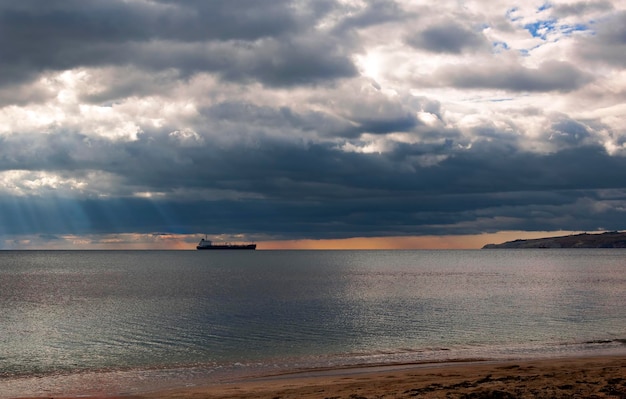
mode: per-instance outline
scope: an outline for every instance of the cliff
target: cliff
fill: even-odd
[[[606,232],[599,234],[591,234],[585,233],[581,234],[547,238],[511,241],[499,244],[487,244],[482,249],[489,249],[544,248],[626,248],[626,232]]]

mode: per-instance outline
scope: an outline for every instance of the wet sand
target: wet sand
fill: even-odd
[[[220,398],[241,399],[245,398],[272,399],[307,398],[338,399],[423,398],[460,398],[464,399],[495,398],[626,398],[626,356],[605,356],[523,361],[399,365],[387,367],[327,370],[303,373],[286,374],[218,385],[152,392],[140,395],[120,397],[128,399],[213,399]]]

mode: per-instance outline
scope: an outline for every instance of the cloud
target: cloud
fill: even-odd
[[[124,241],[157,233],[193,236],[199,233],[246,238],[299,239],[462,234],[476,234],[506,230],[571,230],[620,229],[625,210],[626,126],[623,23],[625,10],[619,2],[529,3],[516,7],[499,0],[486,8],[471,1],[461,8],[451,0],[427,6],[407,1],[280,1],[265,5],[255,1],[113,1],[24,2],[0,3],[0,203],[0,236],[27,237],[32,244],[54,239],[56,243],[115,235]]]
[[[494,65],[454,66],[444,66],[435,74],[438,84],[444,86],[451,86],[461,88],[482,88],[499,89],[518,92],[528,91],[533,92],[542,92],[559,91],[566,92],[576,90],[593,80],[591,75],[580,70],[568,62],[552,61],[547,61],[536,68],[529,68],[518,65],[506,65],[498,64]]]
[[[576,51],[582,58],[593,63],[602,63],[623,68],[626,64],[626,27],[626,11],[613,14],[598,23],[596,36],[582,38]]]
[[[265,6],[253,1],[235,4],[227,1],[217,1],[210,4],[192,1],[180,2],[129,2],[115,0],[88,2],[47,2],[44,7],[37,2],[27,1],[16,4],[5,4],[0,10],[0,47],[4,51],[0,65],[0,84],[30,79],[46,70],[63,70],[78,67],[133,65],[158,71],[174,69],[183,76],[204,71],[216,72],[226,79],[247,79],[258,80],[271,85],[282,85],[319,82],[323,79],[353,76],[356,72],[350,58],[349,51],[338,38],[322,33],[314,27],[325,11],[322,7],[298,7],[286,1],[277,1]]]
[[[352,6],[347,2],[342,10],[343,15],[341,15],[340,20],[332,30],[342,34],[355,30],[368,27],[391,23],[398,23],[406,20],[408,15],[397,2],[390,0],[373,0],[365,3],[361,6]]]
[[[609,1],[583,1],[579,2],[575,2],[560,4],[553,4],[551,8],[555,14],[561,17],[582,15],[586,15],[590,12],[598,11],[603,12],[609,11],[613,9],[613,4]]]
[[[167,231],[181,233],[263,233],[282,238],[313,238],[407,234],[476,233],[500,230],[504,218],[515,228],[557,229],[576,225],[583,229],[618,228],[623,193],[609,200],[600,198],[602,192],[621,189],[625,158],[608,156],[602,148],[586,146],[544,155],[502,149],[485,143],[466,151],[449,144],[438,147],[404,144],[387,153],[375,154],[344,152],[329,145],[300,146],[283,142],[265,140],[257,146],[213,149],[209,143],[168,151],[169,141],[163,136],[148,152],[140,149],[147,144],[140,142],[119,142],[117,152],[125,155],[125,159],[102,160],[103,164],[92,166],[117,177],[110,188],[98,180],[101,175],[83,176],[83,180],[62,179],[53,173],[45,176],[20,175],[22,195],[18,201],[5,194],[1,200],[3,234],[86,234],[92,232],[138,232]],[[414,157],[425,154],[447,154],[446,159],[434,166],[422,166]],[[45,158],[56,165],[52,155]],[[107,191],[109,198],[99,196]],[[25,179],[33,182],[24,186]],[[565,122],[559,129],[568,128]]]
[[[458,54],[465,50],[473,50],[485,48],[487,44],[480,32],[466,27],[461,26],[452,21],[447,21],[438,25],[431,26],[420,32],[411,34],[406,39],[408,44],[414,47],[424,49],[433,52],[453,53]]]

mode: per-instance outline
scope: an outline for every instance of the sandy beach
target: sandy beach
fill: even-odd
[[[436,364],[413,364],[366,368],[327,370],[303,373],[286,374],[208,386],[152,392],[139,395],[118,397],[128,399],[227,399],[241,399],[245,398],[268,399],[312,398],[329,399],[431,398],[458,398],[462,399],[499,398],[505,399],[520,398],[626,398],[626,356],[605,356],[497,362],[471,362]]]

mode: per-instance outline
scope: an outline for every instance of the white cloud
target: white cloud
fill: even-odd
[[[0,195],[19,196],[17,197],[30,196],[34,196],[43,197],[47,196],[62,197],[82,197],[98,195],[108,186],[113,185],[114,177],[99,171],[89,171],[82,176],[71,174],[46,171],[12,170],[0,171]]]

